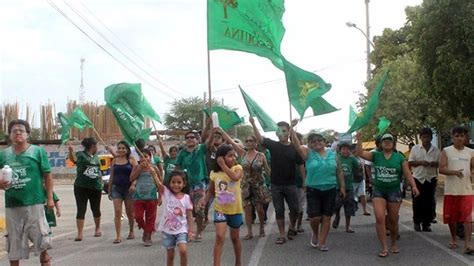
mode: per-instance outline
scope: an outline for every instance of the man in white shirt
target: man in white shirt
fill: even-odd
[[[415,181],[420,194],[418,197],[413,197],[413,212],[414,230],[417,231],[431,232],[432,210],[437,174],[438,176],[438,170],[440,153],[439,149],[432,145],[431,142],[433,134],[431,128],[422,128],[419,133],[421,144],[415,145],[411,150],[409,158],[409,164],[412,170]]]

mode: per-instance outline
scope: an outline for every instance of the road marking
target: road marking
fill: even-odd
[[[266,217],[270,217],[265,228],[266,236],[264,237],[260,237],[255,248],[254,249],[248,265],[251,266],[255,266],[259,265],[260,259],[263,253],[263,248],[265,247],[266,243],[270,237],[273,228],[275,223],[275,218],[274,211],[272,211],[269,216]]]
[[[439,248],[444,251],[449,255],[463,262],[467,265],[474,265],[473,261],[466,258],[462,255],[453,251],[453,250],[449,249],[435,240],[423,234],[415,234],[431,244]],[[412,231],[412,228],[406,225],[405,225],[399,221],[399,228],[400,226],[409,231]],[[409,208],[406,208],[410,214],[413,211]],[[373,206],[367,205],[367,207],[372,209],[373,211]]]

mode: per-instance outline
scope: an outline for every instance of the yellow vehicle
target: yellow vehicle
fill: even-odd
[[[100,164],[100,169],[102,178],[104,185],[103,191],[104,190],[107,194],[108,192],[108,185],[110,177],[110,170],[113,158],[115,158],[110,154],[105,154],[101,155],[98,155]]]

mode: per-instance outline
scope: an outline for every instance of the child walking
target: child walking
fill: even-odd
[[[164,186],[160,185],[159,190],[160,194],[164,196],[164,212],[160,221],[159,229],[162,233],[163,241],[163,245],[167,251],[167,265],[170,266],[174,265],[175,247],[178,246],[180,257],[180,265],[182,266],[187,265],[187,249],[186,245],[188,241],[192,239],[193,230],[192,227],[193,223],[192,216],[193,205],[189,195],[185,194],[183,191],[186,186],[186,178],[184,172],[175,170],[168,175],[168,182]]]
[[[149,247],[152,245],[151,236],[155,230],[155,226],[157,211],[157,206],[160,201],[161,195],[157,196],[157,187],[162,183],[161,174],[157,168],[157,167],[151,164],[151,152],[145,148],[141,152],[140,164],[134,166],[129,180],[132,182],[131,189],[135,191],[133,198],[134,202],[135,217],[138,227],[143,230],[143,235],[142,239],[145,247]]]
[[[243,211],[241,195],[241,179],[243,175],[243,170],[241,165],[236,164],[236,157],[235,152],[231,146],[224,144],[217,149],[213,169],[210,174],[210,182],[208,191],[205,197],[200,200],[199,206],[202,210],[211,198],[215,198],[214,205],[214,221],[216,234],[216,238],[214,248],[214,266],[221,266],[221,261],[222,251],[224,244],[227,225],[230,229],[230,236],[233,246],[235,258],[235,265],[241,265],[241,254],[240,227],[243,223],[243,219],[242,215]]]

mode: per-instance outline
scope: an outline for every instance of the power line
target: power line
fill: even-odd
[[[173,89],[166,84],[162,82],[152,74],[148,71],[135,62],[135,61],[126,54],[117,46],[111,41],[98,29],[85,17],[76,9],[74,7],[64,0],[63,2],[77,15],[95,32],[114,48],[123,56],[147,75],[158,83],[162,85],[168,89],[169,90],[181,96],[183,95],[179,92]]]
[[[131,69],[112,54],[100,44],[95,40],[81,28],[55,4],[50,0],[46,0],[48,3],[53,8],[65,18],[72,24],[88,38],[95,44],[104,52],[107,54],[126,69],[138,78],[153,87],[161,91],[162,90],[142,77],[137,73]],[[164,94],[170,98],[174,99],[176,97],[174,97],[168,93],[162,91]]]

